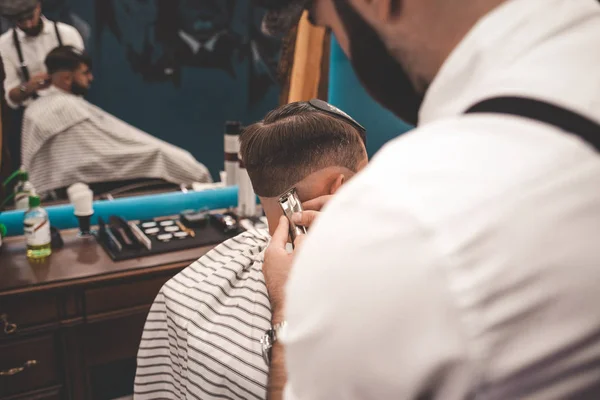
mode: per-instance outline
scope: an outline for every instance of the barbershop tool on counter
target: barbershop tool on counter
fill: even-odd
[[[99,230],[97,236],[98,241],[113,261],[119,261],[190,249],[198,249],[204,246],[216,245],[242,232],[237,215],[231,212],[219,213],[211,213],[206,210],[182,212],[181,217],[159,218],[150,220],[132,221],[126,221],[118,216],[111,216],[108,223],[99,217]]]
[[[134,248],[137,241],[133,236],[133,234],[127,222],[120,217],[114,216],[109,216],[109,228],[112,233],[119,242],[126,248]]]
[[[187,227],[179,220],[176,221],[177,226],[181,229],[181,231],[185,232],[192,237],[195,237],[195,231]]]
[[[211,214],[211,218],[222,231],[222,232],[226,234],[239,231],[240,227],[238,219],[233,213],[227,213],[221,214]]]
[[[181,222],[188,228],[202,228],[207,226],[210,222],[210,212],[207,210],[201,210],[197,211],[189,210],[181,213],[180,218]]]
[[[152,248],[152,243],[150,239],[135,223],[131,222],[128,223],[128,224],[133,234],[143,246],[149,250],[153,249]]]
[[[98,237],[100,242],[105,244],[109,246],[117,252],[121,252],[123,250],[123,246],[121,244],[111,231],[110,228],[106,224],[103,218],[99,217],[98,221],[99,227]]]

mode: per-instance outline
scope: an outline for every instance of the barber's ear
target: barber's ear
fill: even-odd
[[[344,183],[345,183],[346,179],[345,175],[341,174],[340,173],[332,183],[330,187],[329,194],[331,195],[335,194]]]

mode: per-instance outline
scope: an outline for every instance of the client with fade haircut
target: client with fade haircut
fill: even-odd
[[[269,231],[255,230],[245,232],[221,244],[184,270],[164,285],[149,312],[140,346],[135,384],[135,399],[182,398],[211,399],[266,399],[269,368],[263,358],[260,340],[271,327],[271,306],[261,268],[265,250],[282,214],[277,198],[293,186],[306,209],[319,209],[323,199],[333,194],[368,163],[365,130],[347,115],[324,102],[315,100],[285,105],[271,112],[261,121],[245,129],[241,136],[241,157],[245,164],[255,190],[259,196],[268,221]]]

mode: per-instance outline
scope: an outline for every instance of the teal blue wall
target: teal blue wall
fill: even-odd
[[[390,112],[383,108],[370,97],[357,79],[347,58],[335,40],[333,38],[331,49],[329,84],[329,101],[352,116],[367,129],[368,141],[368,151],[370,156],[376,153],[385,143],[412,128],[396,117]]]

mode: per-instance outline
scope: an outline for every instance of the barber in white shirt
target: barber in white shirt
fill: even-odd
[[[600,2],[594,0],[314,0],[310,11],[313,22],[331,28],[370,94],[398,115],[419,125],[417,129],[389,143],[360,174],[334,197],[290,256],[284,249],[289,225],[282,219],[267,253],[263,269],[273,310],[273,323],[283,337],[271,350],[271,397],[292,399],[310,400],[323,399],[600,399],[600,32]],[[269,30],[285,29],[305,3],[298,0],[286,8],[283,1],[269,1],[273,11],[264,22]],[[304,212],[299,221],[309,226],[316,213]]]
[[[0,11],[3,16],[14,22],[15,27],[9,30],[0,37],[0,49],[6,73],[5,86],[6,99],[9,106],[15,109],[21,106],[27,106],[31,100],[41,91],[48,88],[50,83],[44,63],[45,58],[50,51],[60,45],[69,45],[83,50],[84,46],[82,37],[74,27],[60,22],[55,23],[48,20],[42,15],[41,4],[40,0],[0,0]]]

